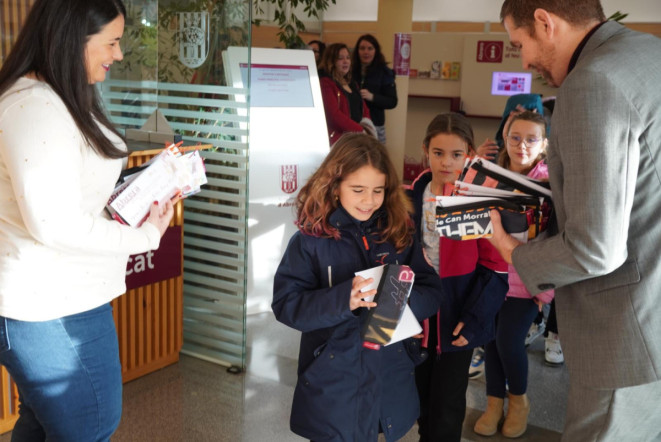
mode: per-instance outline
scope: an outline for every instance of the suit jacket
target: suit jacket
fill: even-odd
[[[590,37],[576,64],[559,89],[553,117],[548,162],[559,233],[549,239],[516,247],[512,261],[529,290],[535,293],[555,287],[559,330],[572,380],[587,387],[610,389],[644,384],[661,380],[661,196],[661,40],[650,35],[632,31],[614,22],[606,22]]]

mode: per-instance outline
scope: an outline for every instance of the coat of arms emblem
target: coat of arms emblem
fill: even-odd
[[[297,165],[281,165],[281,188],[283,192],[290,194],[297,190]]]
[[[208,12],[179,12],[179,58],[184,65],[190,68],[198,68],[206,59],[209,52],[209,16]]]

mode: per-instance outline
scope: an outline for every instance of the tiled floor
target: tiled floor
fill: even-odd
[[[246,374],[229,374],[224,367],[183,355],[179,363],[124,385],[124,406],[122,422],[112,441],[116,442],[179,441],[213,441],[280,442],[305,440],[289,432],[288,424],[290,404],[296,377],[296,360],[298,348],[298,333],[276,322],[271,313],[251,315],[248,320],[248,368]],[[529,349],[530,372],[529,379],[529,394],[532,406],[528,430],[519,441],[547,442],[560,440],[567,392],[568,375],[565,367],[555,368],[543,365],[543,339],[539,338]],[[470,382],[467,395],[468,405],[463,441],[485,441],[496,442],[507,440],[501,436],[482,438],[472,433],[472,426],[486,404],[484,377]],[[405,442],[417,441],[417,431],[415,427],[401,440]],[[0,442],[10,441],[10,435],[0,435]]]

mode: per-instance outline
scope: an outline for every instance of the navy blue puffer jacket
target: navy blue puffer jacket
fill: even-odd
[[[364,348],[360,337],[361,325],[366,317],[366,309],[360,308],[352,312],[348,306],[354,272],[389,263],[409,265],[416,274],[409,304],[419,321],[437,312],[441,293],[440,278],[424,259],[421,247],[416,243],[399,254],[391,244],[375,242],[380,238],[375,230],[377,218],[386,215],[381,211],[365,222],[357,222],[341,207],[331,215],[330,222],[342,232],[339,240],[314,237],[297,232],[291,239],[275,276],[272,310],[279,321],[302,332],[298,366],[298,380],[294,395],[290,424],[294,433],[315,441],[377,441],[380,427],[389,442],[399,439],[411,428],[420,413],[414,377],[414,364],[401,341],[374,351]]]

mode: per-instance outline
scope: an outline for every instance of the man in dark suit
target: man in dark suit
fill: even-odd
[[[649,441],[661,438],[661,269],[659,250],[661,243],[661,55],[661,40],[650,35],[632,31],[617,23],[606,21],[599,0],[505,0],[500,14],[513,46],[520,48],[523,67],[534,69],[558,89],[548,156],[550,179],[556,211],[558,234],[544,240],[521,245],[501,229],[497,212],[492,212],[495,232],[492,242],[515,267],[531,294],[555,288],[558,320],[570,376],[569,402],[563,441]]]

